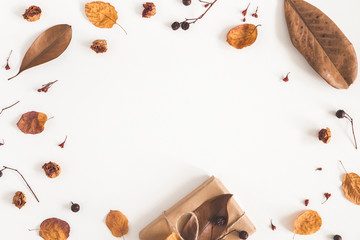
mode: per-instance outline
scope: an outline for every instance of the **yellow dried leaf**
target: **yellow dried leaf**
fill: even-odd
[[[343,191],[346,198],[355,204],[360,205],[360,176],[355,173],[347,173],[344,177],[343,181],[342,186]]]
[[[69,238],[70,232],[70,226],[67,222],[57,218],[50,218],[45,220],[41,223],[40,228],[39,234],[43,239],[48,240],[65,240]]]
[[[165,240],[181,240],[180,236],[175,232],[172,233],[172,234],[168,236]]]
[[[232,46],[235,48],[240,49],[251,45],[256,41],[257,37],[257,26],[256,26],[252,24],[244,24],[233,28],[228,32],[227,37],[227,42]]]
[[[96,26],[100,28],[112,28],[114,24],[116,24],[118,17],[117,12],[113,6],[111,4],[100,1],[95,1],[93,2],[87,3],[85,6],[85,11],[86,15],[90,21],[92,23]]]
[[[304,235],[309,235],[315,233],[320,229],[322,224],[322,220],[319,214],[315,211],[311,210],[308,210],[299,215],[294,224],[294,232],[295,234]]]
[[[106,224],[107,226],[115,237],[122,237],[122,236],[127,234],[129,229],[128,224],[128,220],[126,216],[119,211],[115,210],[110,210],[106,218]]]

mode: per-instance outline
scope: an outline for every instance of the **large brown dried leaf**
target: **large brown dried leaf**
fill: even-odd
[[[360,176],[355,173],[347,173],[344,177],[342,185],[343,191],[346,198],[355,204],[360,205]]]
[[[70,233],[70,226],[67,222],[57,218],[50,218],[45,220],[41,223],[40,228],[39,234],[43,239],[48,240],[65,240],[69,237]]]
[[[322,224],[322,220],[319,214],[315,211],[311,210],[308,210],[303,212],[303,213],[299,215],[294,224],[294,232],[295,234],[304,235],[309,235],[315,233],[320,229]]]
[[[40,133],[44,130],[44,126],[47,120],[47,116],[46,114],[34,111],[24,113],[18,122],[17,125],[18,127],[23,133],[28,134],[36,134]]]
[[[117,12],[113,6],[111,4],[100,1],[96,1],[88,3],[85,6],[85,11],[86,15],[90,21],[92,23],[96,26],[100,28],[112,28],[115,23],[116,25],[116,22],[118,18]]]
[[[251,45],[256,41],[257,37],[257,26],[256,26],[252,24],[244,24],[233,28],[228,32],[227,37],[227,42],[232,46],[235,48],[240,49]]]
[[[213,240],[219,238],[223,234],[226,229],[228,221],[228,215],[227,206],[232,194],[223,194],[206,201],[199,207],[194,211],[199,223],[199,233],[197,240]],[[195,217],[191,216],[189,220],[185,224],[181,232],[182,237],[187,240],[191,240],[195,239],[197,226]],[[223,217],[227,221],[222,225],[216,225],[211,222],[217,217]]]
[[[107,226],[115,237],[122,237],[122,236],[127,234],[129,229],[128,224],[128,220],[126,216],[119,211],[117,210],[110,210],[106,218],[106,224]]]
[[[354,48],[351,43],[344,34],[331,19],[320,10],[312,5],[302,0],[285,0],[285,14],[290,37],[293,44],[318,74],[328,82],[332,86],[339,89],[346,89],[355,81],[358,70],[357,58]]]
[[[61,25],[56,25],[48,29],[39,35],[39,36],[33,43],[26,53],[23,59],[19,72],[9,80],[19,75],[23,71],[38,65],[45,63],[54,59],[60,56],[66,49],[70,43],[72,36],[72,29],[70,25],[64,24],[59,24]]]

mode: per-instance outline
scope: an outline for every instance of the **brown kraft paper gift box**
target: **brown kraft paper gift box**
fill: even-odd
[[[212,176],[201,185],[157,218],[142,230],[139,234],[140,240],[164,240],[174,231],[174,227],[179,217],[193,211],[203,203],[212,198],[219,195],[229,193],[225,186],[220,181],[220,180]],[[229,222],[228,226],[231,226],[228,231],[235,229],[240,231],[244,230],[248,232],[249,236],[253,234],[256,230],[254,225],[232,197],[228,204]],[[225,240],[240,240],[237,234],[233,233],[227,236]]]

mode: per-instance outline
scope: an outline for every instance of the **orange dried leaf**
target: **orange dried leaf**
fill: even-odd
[[[251,45],[256,41],[257,37],[257,26],[256,26],[252,24],[244,24],[233,28],[228,32],[227,37],[227,42],[232,46],[235,48],[240,49],[247,47]]]
[[[28,134],[36,134],[40,133],[44,130],[44,126],[46,122],[48,119],[46,114],[38,112],[32,111],[30,112],[24,113],[20,119],[17,124],[18,127],[23,133]]]
[[[172,234],[168,236],[165,240],[181,240],[180,236],[175,232],[172,233]]]
[[[129,230],[128,224],[128,220],[126,216],[119,211],[117,210],[110,210],[106,218],[106,224],[107,226],[115,237],[122,237],[122,236],[127,234]]]
[[[295,234],[304,235],[309,235],[315,233],[320,229],[322,224],[322,220],[319,214],[315,211],[311,210],[308,210],[303,212],[303,213],[299,215],[294,224],[294,232]]]
[[[112,28],[114,24],[116,24],[118,17],[117,12],[113,6],[111,4],[100,1],[95,1],[93,2],[87,3],[85,6],[85,11],[86,15],[90,21],[92,23],[96,26],[100,28]]]
[[[342,187],[344,194],[347,199],[355,204],[360,205],[360,176],[355,173],[347,173],[344,177],[342,185]]]
[[[39,234],[43,239],[48,240],[65,240],[69,237],[70,233],[70,226],[67,222],[57,218],[50,218],[45,220],[41,223],[40,228]]]

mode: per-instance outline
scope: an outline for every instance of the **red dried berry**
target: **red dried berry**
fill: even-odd
[[[246,9],[242,11],[243,16],[246,16],[248,8],[249,8],[250,4],[251,3],[249,3]]]
[[[66,144],[67,137],[68,136],[66,136],[64,141],[60,144],[58,145],[60,148],[64,148],[65,142]]]
[[[305,206],[308,206],[309,203],[309,199],[306,199],[305,202]]]
[[[316,171],[320,171],[324,170],[320,167],[315,170]]]
[[[331,194],[329,193],[324,193],[325,199],[326,197],[325,201],[322,202],[323,205],[331,196]]]
[[[276,226],[273,224],[272,219],[270,223],[272,224],[270,225],[272,230],[275,231],[276,230]]]
[[[287,77],[283,78],[284,83],[285,82],[288,82],[289,80],[288,75],[289,77],[290,72],[285,76]]]
[[[258,18],[258,13],[257,15],[258,9],[258,8],[257,6],[255,13],[252,14],[253,17]]]

